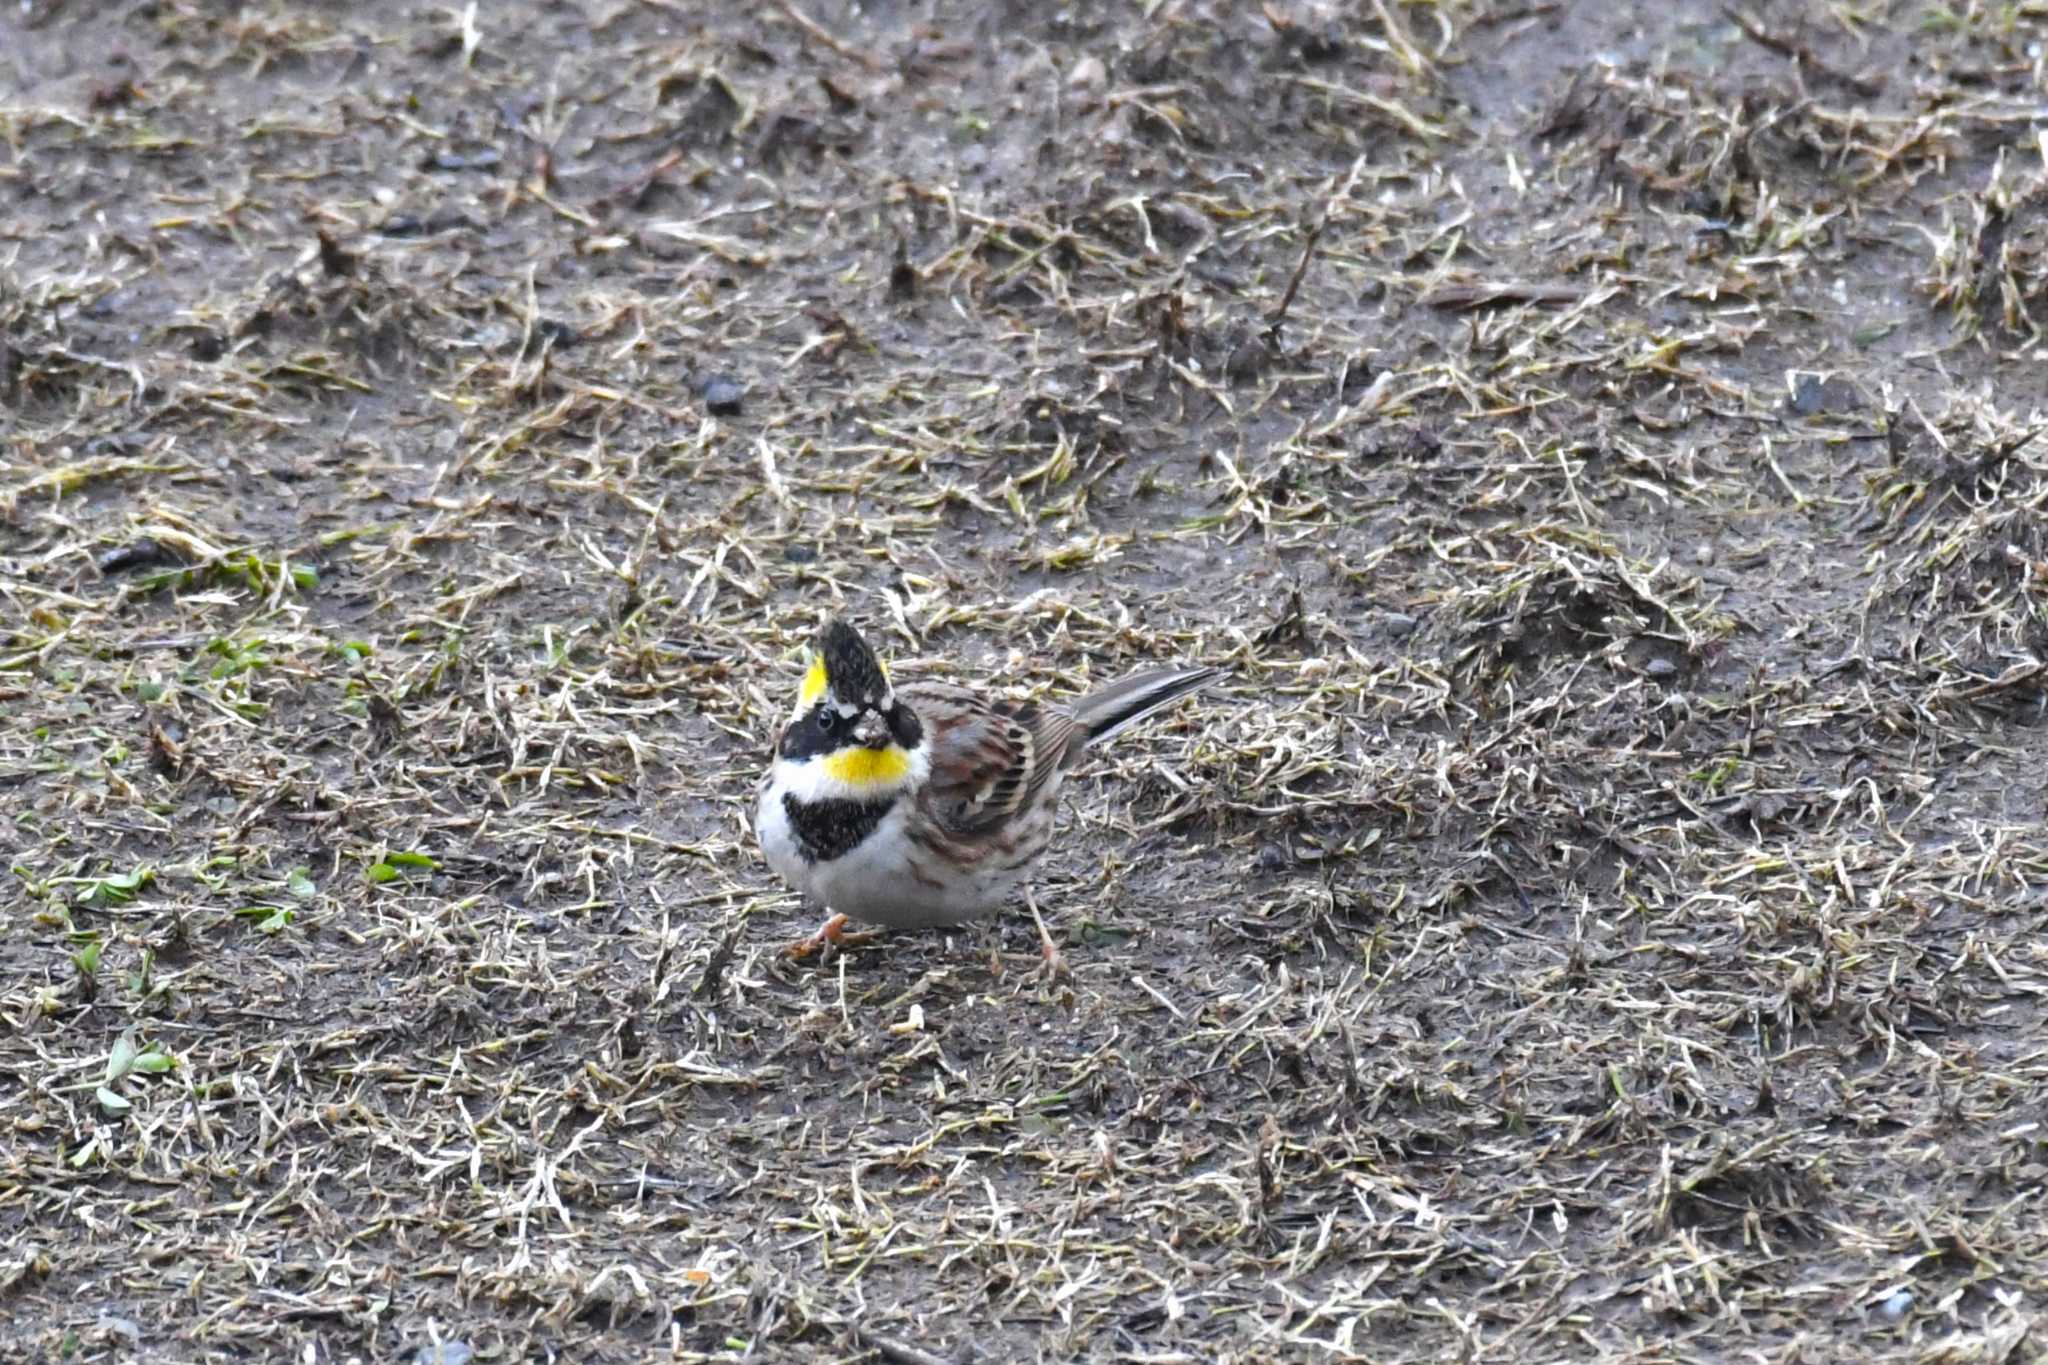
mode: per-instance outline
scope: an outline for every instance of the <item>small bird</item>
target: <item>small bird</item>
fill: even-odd
[[[1063,966],[1028,888],[1030,868],[1051,842],[1059,781],[1086,749],[1214,681],[1222,670],[1208,667],[1157,669],[1135,674],[1066,706],[1013,701],[930,680],[894,686],[885,668],[857,631],[841,619],[823,629],[760,790],[755,831],[768,862],[793,887],[833,912],[818,933],[787,950],[798,958],[826,944],[848,942],[848,919],[898,928],[953,926],[995,913],[1022,887],[1040,934],[1048,969]]]

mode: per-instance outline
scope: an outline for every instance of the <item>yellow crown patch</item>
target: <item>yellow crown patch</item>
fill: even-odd
[[[798,704],[800,710],[807,709],[816,703],[826,690],[828,681],[823,658],[818,657],[813,659],[801,683]]]

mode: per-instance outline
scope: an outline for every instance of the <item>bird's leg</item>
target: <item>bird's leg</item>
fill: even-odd
[[[1067,974],[1066,961],[1054,942],[1037,907],[1033,891],[1028,886],[1025,890],[1027,903],[1040,936],[1044,963],[1044,970],[1049,977],[1056,979]]]
[[[872,933],[848,931],[845,926],[850,922],[845,914],[833,913],[815,934],[790,945],[784,949],[784,955],[793,960],[801,960],[826,947],[842,948],[868,942],[878,936]]]

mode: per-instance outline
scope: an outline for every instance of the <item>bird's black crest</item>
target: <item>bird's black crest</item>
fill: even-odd
[[[842,620],[833,620],[822,633],[818,644],[831,691],[839,702],[865,706],[878,705],[890,694],[890,687],[877,657],[853,627]]]

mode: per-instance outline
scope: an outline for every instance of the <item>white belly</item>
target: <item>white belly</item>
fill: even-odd
[[[802,858],[785,811],[771,789],[764,785],[758,799],[754,825],[757,839],[771,868],[789,884],[806,895],[810,894],[808,870]]]
[[[972,874],[934,864],[931,854],[908,839],[903,830],[910,798],[901,799],[866,838],[843,856],[823,863],[806,862],[779,798],[764,792],[756,816],[756,833],[770,866],[795,889],[830,910],[860,921],[901,929],[955,925],[992,914],[1010,898],[1022,881],[1022,871]]]

